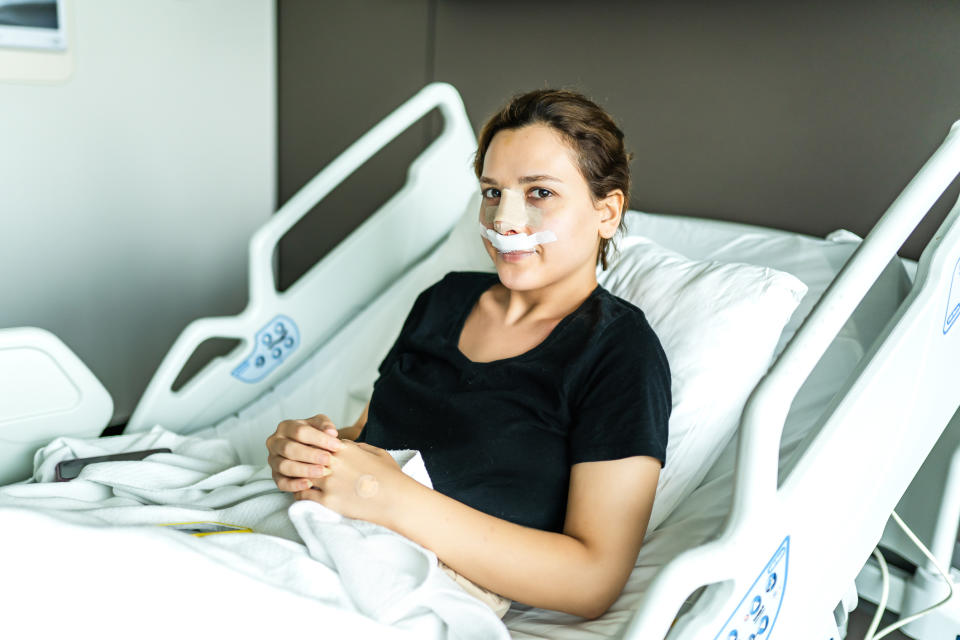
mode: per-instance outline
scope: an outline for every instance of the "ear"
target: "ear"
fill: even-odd
[[[609,239],[613,237],[619,225],[622,216],[625,197],[623,193],[620,189],[615,189],[607,194],[597,205],[597,211],[600,217],[599,235],[604,238]]]

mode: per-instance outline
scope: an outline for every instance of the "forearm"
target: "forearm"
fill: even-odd
[[[338,431],[338,438],[354,441],[356,440],[363,428],[363,425],[353,425],[349,427],[340,428]]]
[[[396,501],[397,512],[391,515],[387,526],[436,553],[441,560],[459,573],[488,589],[509,598],[529,605],[562,611],[590,618],[603,614],[619,593],[609,569],[583,542],[568,535],[525,527],[486,514],[412,481],[405,489],[401,500]]]
[[[368,402],[358,419],[352,426],[342,428],[338,430],[338,438],[355,441],[362,431],[366,423],[369,412],[369,402]]]

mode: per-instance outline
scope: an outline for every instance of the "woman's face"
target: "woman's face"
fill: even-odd
[[[541,124],[534,124],[517,129],[501,130],[492,139],[485,154],[481,182],[482,197],[480,220],[483,225],[505,235],[550,230],[556,235],[556,241],[538,245],[532,251],[501,253],[486,238],[482,240],[505,287],[514,290],[538,289],[570,277],[593,275],[595,269],[599,238],[612,236],[619,222],[622,196],[612,205],[609,197],[596,205],[592,200],[588,184],[578,169],[575,153],[551,127]],[[525,208],[523,215],[516,201],[522,197]],[[509,206],[499,206],[509,198],[515,199]]]

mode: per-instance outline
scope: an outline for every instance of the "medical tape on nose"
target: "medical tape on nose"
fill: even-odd
[[[527,228],[538,229],[542,226],[543,213],[539,208],[528,203],[523,190],[507,189],[501,189],[498,204],[489,206],[483,207],[484,221],[488,225],[498,227],[500,231],[515,230],[523,230]]]
[[[481,224],[481,235],[489,240],[496,250],[502,253],[507,253],[517,251],[531,251],[538,245],[556,241],[557,237],[551,230],[545,230],[529,235],[524,233],[505,235],[497,233],[495,230],[487,228]]]
[[[543,213],[539,208],[528,203],[524,191],[516,189],[501,189],[498,205],[483,207],[483,218],[487,225],[495,226],[495,230],[481,224],[481,235],[489,240],[494,247],[502,253],[518,251],[532,251],[537,245],[555,241],[557,237],[552,231],[544,230],[529,234],[524,232],[527,228],[537,229],[542,226]],[[522,232],[507,235],[499,232],[512,230]]]

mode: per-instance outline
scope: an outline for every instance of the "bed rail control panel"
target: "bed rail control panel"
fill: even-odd
[[[252,383],[260,381],[281,364],[300,345],[300,337],[298,329],[292,319],[284,315],[278,315],[269,322],[254,335],[254,348],[247,358],[230,373],[243,382]]]
[[[738,605],[715,640],[766,640],[770,635],[777,618],[783,599],[787,576],[790,537],[787,536],[772,557]]]

